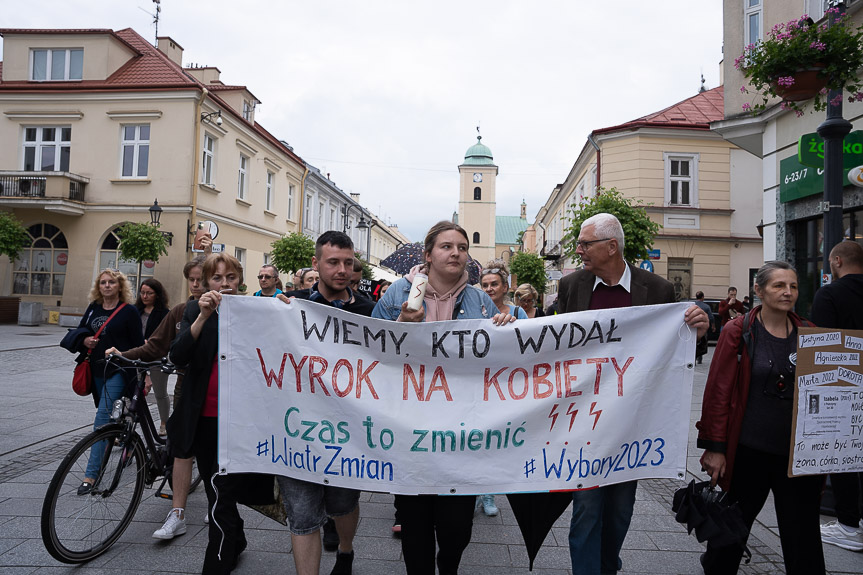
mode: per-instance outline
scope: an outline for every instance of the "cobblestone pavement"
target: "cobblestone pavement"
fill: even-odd
[[[130,527],[108,553],[83,566],[65,566],[47,555],[39,533],[42,501],[51,477],[68,450],[91,429],[94,413],[91,399],[76,397],[70,390],[73,355],[56,346],[65,330],[45,325],[36,327],[0,326],[0,553],[0,575],[76,573],[81,575],[199,573],[207,540],[204,523],[206,499],[202,488],[193,492],[188,500],[188,533],[168,543],[150,538],[169,510],[168,502],[153,497],[154,489],[148,489]],[[675,521],[670,507],[673,494],[684,482],[664,479],[639,482],[635,513],[622,553],[625,574],[701,574],[698,558],[704,548]],[[462,574],[503,574],[528,573],[528,560],[516,522],[505,497],[496,498],[501,511],[497,517],[475,516],[472,541],[462,560]],[[399,541],[390,536],[393,514],[391,495],[363,492],[354,566],[355,574],[404,573]],[[295,573],[289,534],[285,527],[243,507],[249,545],[235,571],[236,575],[266,573]],[[748,541],[754,559],[740,570],[741,574],[784,573],[772,502],[767,503]],[[569,512],[558,520],[537,557],[534,572],[545,575],[570,573],[568,541]],[[696,368],[692,405],[692,429],[686,482],[693,478],[703,479],[695,446],[694,422],[700,411],[701,399],[710,358]],[[829,573],[863,573],[863,555],[827,545],[825,551]],[[321,573],[328,573],[334,562],[334,554],[325,552]]]

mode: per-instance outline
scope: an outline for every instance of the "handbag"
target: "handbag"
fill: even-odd
[[[76,365],[73,374],[72,388],[75,393],[80,396],[85,396],[91,394],[92,384],[92,371],[90,361],[90,356],[93,350],[90,349],[83,360]],[[99,329],[93,337],[97,339],[107,325],[126,303],[120,303],[105,323]]]

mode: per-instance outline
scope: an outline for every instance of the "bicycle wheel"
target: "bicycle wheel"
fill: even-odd
[[[140,502],[145,482],[145,462],[143,445],[137,433],[124,442],[125,430],[122,425],[110,425],[99,428],[81,440],[64,459],[51,481],[43,503],[41,518],[41,530],[43,542],[48,552],[57,560],[66,563],[84,563],[107,551],[123,533],[130,523]],[[102,453],[102,460],[95,487],[86,495],[77,495],[85,476],[92,448]]]

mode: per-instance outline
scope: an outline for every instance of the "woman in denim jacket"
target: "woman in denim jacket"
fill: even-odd
[[[498,326],[515,320],[512,315],[499,313],[496,305],[486,293],[468,283],[467,265],[469,243],[467,233],[457,224],[441,221],[429,230],[424,243],[424,265],[414,267],[406,277],[395,282],[377,304],[371,317],[403,322],[442,321],[489,318]],[[395,495],[396,512],[401,528],[402,549],[408,575],[435,575],[435,536],[440,550],[436,559],[440,575],[452,575],[457,573],[462,553],[470,542],[475,500],[475,496]],[[414,275],[421,270],[426,270],[429,278],[422,309],[415,311],[407,309],[407,302]]]

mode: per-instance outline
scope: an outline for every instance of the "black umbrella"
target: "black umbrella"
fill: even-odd
[[[553,492],[551,493],[526,493],[508,494],[507,496],[524,539],[529,559],[529,569],[532,571],[534,561],[543,543],[554,524],[566,509],[572,501],[572,492]]]
[[[702,543],[706,541],[718,547],[736,545],[742,548],[748,564],[752,555],[746,544],[749,534],[749,530],[744,521],[742,511],[737,502],[730,503],[728,493],[715,490],[708,481],[696,483],[694,479],[686,486],[676,491],[673,499],[672,510],[676,513],[675,517],[676,521],[686,526],[689,533],[695,532],[696,539]]]
[[[401,246],[380,262],[381,266],[386,267],[392,270],[397,274],[402,275],[408,274],[413,267],[424,263],[424,248],[422,244],[416,242],[405,244]],[[468,282],[473,285],[479,282],[479,277],[482,266],[477,260],[469,258],[466,267],[469,277]]]
[[[417,242],[402,245],[380,262],[381,266],[389,268],[399,275],[405,275],[409,273],[410,269],[416,265],[423,263],[423,245]]]

